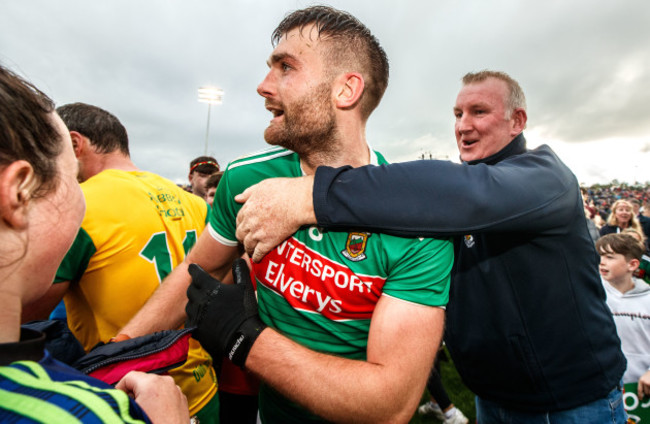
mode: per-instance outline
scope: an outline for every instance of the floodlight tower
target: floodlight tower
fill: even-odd
[[[206,131],[205,144],[204,155],[208,156],[207,155],[208,149],[208,141],[210,125],[210,121],[211,105],[221,105],[224,93],[223,89],[213,86],[205,86],[198,89],[198,101],[201,102],[208,103],[208,110]]]

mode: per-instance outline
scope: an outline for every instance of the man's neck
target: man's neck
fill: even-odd
[[[98,174],[103,171],[110,169],[114,169],[126,171],[138,171],[139,169],[134,165],[129,156],[124,155],[120,152],[110,152],[112,153],[104,154],[96,153],[92,155],[92,157],[82,161],[83,177],[84,181]]]
[[[331,148],[325,151],[312,152],[300,155],[301,166],[306,175],[313,175],[319,166],[339,167],[346,166],[358,167],[370,164],[371,158],[370,150],[365,137],[365,124],[359,121],[355,121],[347,124],[339,124],[337,134],[336,140],[332,140]]]
[[[320,166],[338,167],[347,166],[358,167],[370,164],[370,151],[367,143],[363,148],[352,151],[344,151],[323,153],[319,152],[301,156],[300,160],[302,169],[306,175],[313,175],[316,169]]]

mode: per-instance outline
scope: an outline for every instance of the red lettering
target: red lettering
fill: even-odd
[[[295,238],[290,238],[266,255],[260,263],[252,265],[259,283],[283,296],[295,309],[319,313],[330,319],[370,319],[383,288],[386,278],[357,274],[346,266],[323,256]]]

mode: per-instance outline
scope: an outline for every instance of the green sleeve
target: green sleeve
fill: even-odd
[[[58,283],[67,281],[74,282],[79,281],[84,273],[92,256],[97,251],[91,238],[83,228],[80,229],[71,247],[64,258],[57,271],[55,278],[54,283]]]
[[[391,266],[390,275],[383,289],[384,293],[397,298],[415,303],[431,306],[443,306],[447,304],[449,295],[450,275],[454,257],[452,242],[448,239],[435,239],[431,238],[417,239],[410,239],[388,236],[392,248],[388,250],[389,262]]]
[[[207,225],[209,224],[209,220],[212,212],[212,209],[210,205],[206,202],[207,206],[207,211],[205,220],[205,224]]]
[[[209,223],[214,232],[218,234],[226,244],[235,243],[236,245],[237,241],[235,234],[236,228],[236,219],[237,213],[241,207],[238,203],[234,201],[234,197],[239,193],[232,191],[231,176],[231,172],[228,168],[224,173],[217,188],[214,199],[211,213]]]

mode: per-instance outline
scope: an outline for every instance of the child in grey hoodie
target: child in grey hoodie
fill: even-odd
[[[603,236],[596,242],[596,248],[601,258],[599,269],[607,296],[607,303],[612,313],[621,342],[622,350],[627,360],[627,368],[623,377],[623,383],[638,383],[639,399],[650,394],[650,285],[632,276],[638,267],[644,251],[643,245],[631,235],[619,233]]]

